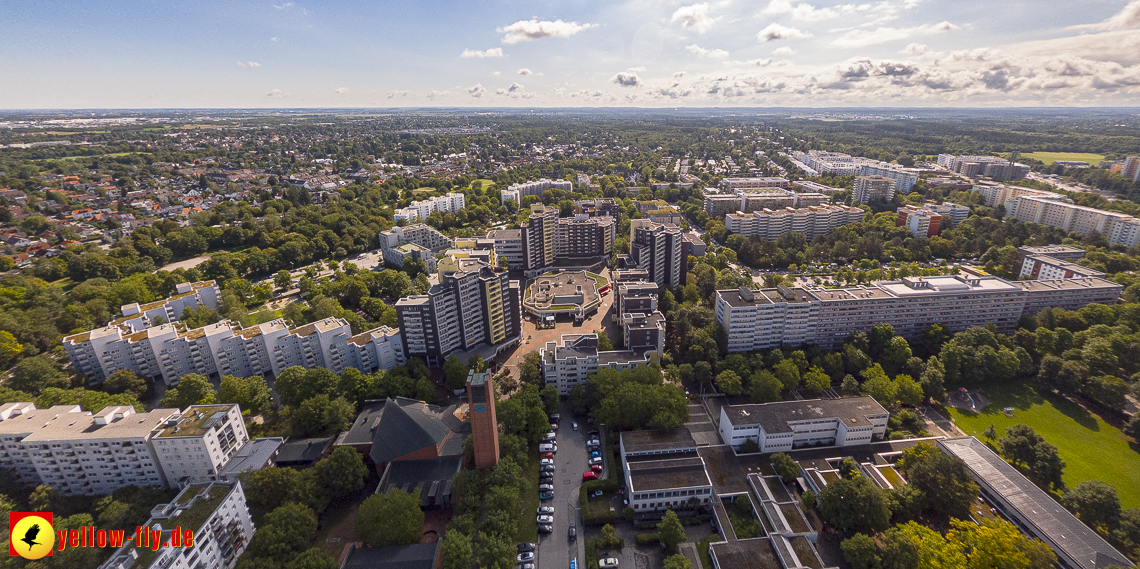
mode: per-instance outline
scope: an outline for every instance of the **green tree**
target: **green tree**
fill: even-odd
[[[12,360],[24,352],[25,348],[8,330],[0,330],[0,367],[6,368]]]
[[[1074,488],[1065,493],[1062,500],[1063,505],[1070,510],[1087,525],[1095,529],[1110,530],[1116,527],[1121,517],[1121,505],[1115,487],[1097,480],[1083,482]]]
[[[454,529],[448,529],[443,539],[441,555],[442,559],[441,563],[442,569],[470,569],[473,561],[473,551],[470,537],[465,534]],[[500,259],[505,260],[505,256]]]
[[[356,526],[357,534],[364,542],[373,547],[382,547],[396,545],[409,545],[420,541],[425,517],[419,506],[419,497],[415,494],[409,493],[394,488],[385,494],[374,494],[365,499],[358,511]]]
[[[740,376],[732,370],[725,370],[716,376],[716,385],[719,390],[727,395],[733,396],[738,395],[742,392],[742,386]]]
[[[858,477],[851,479],[840,479],[827,485],[819,495],[817,503],[821,513],[835,528],[844,533],[851,534],[859,532],[868,533],[876,533],[886,528],[891,516],[889,499],[885,492],[877,487],[867,477]]]
[[[160,407],[175,408],[183,410],[192,405],[203,404],[213,404],[216,400],[216,394],[214,388],[207,378],[201,375],[192,373],[182,377],[176,387],[168,389],[164,398],[159,404]]]
[[[256,521],[260,521],[260,517],[280,507],[289,501],[311,506],[315,504],[315,478],[304,472],[292,468],[268,467],[254,472],[243,479],[243,485],[250,508]]]
[[[750,386],[751,401],[754,403],[765,403],[779,401],[781,398],[781,392],[784,386],[780,381],[771,371],[766,370],[762,370],[753,374]]]
[[[812,366],[804,376],[804,384],[806,388],[816,395],[820,394],[826,389],[830,388],[831,384],[831,379],[823,370],[818,367]]]
[[[331,501],[335,502],[346,499],[360,490],[363,486],[368,470],[363,461],[362,455],[351,448],[342,446],[337,448],[326,458],[318,462],[315,466],[316,477],[319,488]]]
[[[273,409],[270,389],[264,377],[260,375],[256,375],[243,378],[228,375],[221,378],[220,387],[216,398],[218,402],[237,404],[244,411],[249,411],[250,415],[258,415]]]
[[[664,569],[691,569],[691,563],[684,555],[676,554],[677,555],[672,555],[666,558],[664,562]]]
[[[442,367],[446,383],[449,389],[456,390],[464,389],[466,385],[466,381],[470,370],[456,355],[452,354],[445,361]]]
[[[34,395],[46,388],[53,387],[63,389],[70,387],[71,382],[55,362],[46,356],[41,356],[22,359],[11,371],[11,377],[5,382],[5,386],[11,389],[30,393]]]
[[[896,377],[894,381],[895,387],[896,399],[904,405],[917,406],[923,403],[924,392],[921,386],[908,375],[903,374]]]
[[[265,518],[264,522],[258,529],[241,559],[238,567],[261,567],[257,565],[247,565],[266,558],[273,561],[279,566],[283,566],[299,554],[310,548],[310,542],[318,527],[316,514],[309,507],[295,503],[286,503],[270,512]]]
[[[290,274],[287,270],[282,269],[275,274],[274,279],[275,286],[280,290],[284,291],[289,289],[292,284],[292,278]]]
[[[598,340],[598,351],[613,351],[614,348],[607,332],[603,329],[599,330],[595,330],[594,332],[597,336]]]
[[[971,504],[977,499],[979,488],[973,481],[963,461],[936,450],[928,444],[923,443],[906,450],[898,463],[911,484],[926,495],[930,508],[941,515],[963,519],[969,517]]]
[[[953,546],[966,555],[969,569],[1024,569],[1055,566],[1056,557],[1050,548],[1040,541],[1025,536],[1013,525],[1003,520],[990,518],[976,524],[970,521],[951,520],[952,529],[947,533],[947,541]]]
[[[668,556],[677,553],[677,546],[686,540],[686,533],[676,513],[672,510],[667,510],[662,520],[657,527],[659,539],[664,548]]]
[[[797,462],[785,453],[775,453],[770,458],[774,470],[781,478],[785,483],[790,483],[796,480],[800,474],[800,469]]]
[[[137,399],[148,388],[145,380],[132,371],[123,369],[117,371],[104,381],[103,387],[106,392],[113,394],[118,394],[125,393]]]
[[[335,559],[317,547],[314,547],[305,551],[291,560],[286,567],[286,569],[337,569],[338,567]]]
[[[860,393],[860,385],[857,379],[850,374],[846,374],[843,379],[841,384],[841,388],[844,393],[850,395],[854,395]]]
[[[790,390],[798,388],[801,382],[801,378],[799,369],[795,362],[789,359],[785,359],[776,364],[773,368],[773,372],[785,390]]]
[[[1056,447],[1048,443],[1028,425],[1019,424],[1007,428],[1006,433],[998,441],[998,445],[1004,458],[1020,470],[1037,484],[1046,488],[1063,488],[1062,476],[1065,463],[1059,456]]]
[[[857,533],[842,541],[840,545],[845,559],[851,565],[852,569],[880,569],[880,558],[878,548],[873,538],[863,533]]]
[[[519,379],[521,383],[537,385],[541,382],[541,358],[537,352],[529,352],[523,356],[523,360],[518,367],[520,376]]]
[[[548,417],[558,412],[559,398],[557,387],[551,383],[542,388],[539,394],[542,400],[544,409]]]
[[[871,397],[885,407],[893,407],[896,401],[897,384],[888,378],[885,372],[876,364],[867,370],[868,373],[864,376],[869,376],[863,383],[861,387],[863,394]]]
[[[946,392],[944,384],[944,370],[941,363],[936,356],[931,356],[926,365],[920,377],[919,382],[922,388],[924,397],[932,399],[943,403],[946,399]]]

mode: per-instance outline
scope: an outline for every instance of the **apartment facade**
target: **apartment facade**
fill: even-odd
[[[172,417],[158,428],[150,441],[151,446],[168,484],[174,487],[183,487],[189,484],[218,480],[220,471],[238,451],[250,440],[239,406],[235,404],[216,405],[195,405]]]
[[[1006,203],[1006,217],[1059,228],[1065,231],[1085,234],[1096,232],[1106,237],[1109,243],[1132,247],[1140,242],[1140,220],[1129,215],[1046,199],[1041,197],[1025,195],[1009,199]]]
[[[433,253],[454,247],[454,242],[444,234],[425,224],[417,224],[409,226],[397,227],[381,232],[379,236],[380,246],[385,262],[398,267],[402,266],[404,259],[413,258],[424,262],[428,273],[435,272],[436,268],[436,261]]]
[[[501,230],[493,230],[488,233],[487,238],[493,241],[493,247],[496,257],[506,259],[510,269],[524,269],[526,261],[524,253],[522,230],[516,229],[503,229]]]
[[[523,198],[529,196],[535,196],[541,198],[544,192],[549,189],[556,189],[569,192],[573,191],[573,183],[567,180],[552,180],[544,178],[541,179],[517,184],[513,184],[501,192],[501,201],[504,203],[509,200],[520,204]]]
[[[751,177],[749,178],[724,178],[718,184],[719,188],[725,191],[732,192],[739,190],[747,190],[773,188],[791,189],[791,183],[788,179],[780,177]]]
[[[130,542],[119,549],[99,569],[231,569],[249,544],[256,530],[250,515],[245,494],[240,482],[194,484],[184,488],[172,502],[156,506],[146,524],[147,528],[161,528],[162,532],[154,549]],[[193,531],[194,547],[170,546],[171,532],[177,528]],[[198,527],[186,527],[187,522]]]
[[[760,453],[784,452],[810,446],[833,446],[840,447],[867,444],[885,435],[889,417],[888,411],[872,398],[859,397],[823,400],[790,401],[760,404],[732,405],[721,407],[719,431],[722,442],[737,449],[745,442],[750,440],[758,444]]]
[[[460,193],[449,193],[444,196],[435,197],[420,201],[413,201],[408,207],[399,209],[394,212],[393,221],[398,222],[403,221],[407,223],[412,223],[419,220],[426,220],[432,213],[439,212],[456,214],[465,207],[465,196]]]
[[[687,257],[685,236],[677,226],[657,224],[645,219],[631,220],[630,255],[636,267],[647,271],[651,280],[662,287],[676,288],[685,284]]]
[[[1023,179],[1030,172],[1030,167],[1026,165],[1012,162],[1006,159],[994,156],[958,156],[947,154],[940,154],[937,159],[937,164],[956,173],[969,177],[987,176],[1002,181],[1014,181]]]
[[[532,204],[531,213],[527,221],[521,224],[521,233],[523,249],[523,267],[525,271],[531,272],[538,271],[553,264],[556,256],[555,237],[557,230],[559,215],[558,209],[537,204]]]
[[[931,237],[937,234],[942,227],[955,227],[967,218],[970,212],[969,207],[947,202],[936,204],[929,202],[921,206],[907,205],[897,209],[898,217],[896,225],[900,227],[905,226],[917,237]]]
[[[574,211],[576,215],[584,214],[593,217],[605,216],[608,217],[618,217],[620,207],[614,198],[595,198],[587,200],[579,200],[574,202]]]
[[[808,290],[783,286],[762,290],[738,289],[717,291],[716,319],[728,332],[728,352],[746,352],[777,347],[815,344],[825,349],[838,348],[852,331],[868,331],[879,323],[891,324],[897,334],[908,339],[916,338],[930,323],[939,323],[956,332],[991,322],[1003,333],[1012,333],[1021,316],[1035,313],[1045,306],[1060,306],[1075,309],[1090,303],[1115,304],[1122,289],[1120,285],[1096,278],[1084,278],[1053,281],[1008,282],[995,277],[955,276],[915,277],[845,289]]]
[[[1025,196],[1038,198],[1056,202],[1073,203],[1070,199],[1060,194],[1018,186],[996,185],[974,185],[972,191],[981,195],[984,205],[991,207],[1005,206],[1012,199]]]
[[[245,329],[233,322],[223,321],[183,332],[173,325],[167,324],[136,331],[124,326],[113,325],[63,338],[63,345],[75,368],[92,380],[101,380],[121,369],[133,371],[141,376],[163,381],[168,386],[175,386],[183,375],[195,373],[209,377],[227,375],[242,377],[269,374],[277,375],[288,366],[327,367],[339,373],[348,367],[365,366],[357,369],[367,372],[390,368],[403,362],[403,352],[393,350],[391,342],[398,331],[376,329],[354,336],[347,321],[337,318],[330,318],[291,329],[283,320],[276,320]],[[352,339],[353,349],[347,346]]]
[[[1019,278],[1025,279],[1046,280],[1069,279],[1081,277],[1104,277],[1105,273],[1064,260],[1044,255],[1030,255],[1025,258],[1020,271]]]
[[[548,342],[539,352],[541,361],[544,384],[553,385],[557,388],[560,395],[569,395],[574,386],[586,382],[588,376],[606,368],[621,370],[631,369],[639,365],[648,365],[652,360],[653,351],[643,349],[629,350],[598,351],[598,334],[563,334],[558,342]]]
[[[881,176],[891,179],[894,184],[894,189],[906,193],[913,187],[917,180],[920,171],[912,168],[906,168],[899,165],[861,157],[856,157],[842,153],[812,150],[806,153],[799,151],[793,153],[794,158],[819,174],[832,172],[840,176]]]
[[[868,204],[874,202],[881,202],[893,200],[895,189],[895,183],[893,179],[877,175],[861,175],[856,178],[852,200],[856,203],[863,204]]]
[[[184,310],[191,307],[205,306],[213,310],[217,309],[221,290],[214,280],[198,282],[177,284],[175,293],[166,299],[145,304],[133,303],[121,306],[121,316],[115,322],[141,329],[163,323],[171,323],[179,320]]]
[[[809,241],[819,235],[824,235],[838,227],[862,221],[865,213],[862,209],[844,205],[819,205],[795,209],[790,207],[776,210],[765,209],[748,213],[738,213],[728,214],[725,219],[726,229],[730,232],[750,237],[757,236],[769,241],[775,241],[779,236],[792,232],[802,232]]]
[[[558,218],[555,228],[555,258],[591,257],[607,256],[612,253],[616,227],[616,218],[607,216],[593,217],[586,214],[580,214],[570,218]]]

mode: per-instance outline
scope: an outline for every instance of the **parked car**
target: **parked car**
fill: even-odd
[[[553,424],[557,424],[560,420],[560,414],[556,413],[549,415],[549,421]]]
[[[588,441],[587,440],[587,445],[600,446],[600,440],[597,438],[593,438]]]
[[[549,484],[540,484],[539,486],[539,490],[542,491],[551,491],[551,493],[554,489],[553,485]]]
[[[539,445],[539,451],[544,453],[549,452],[553,453],[557,451],[557,445],[552,443],[544,443]]]
[[[545,452],[540,454],[540,458],[546,458],[550,459],[554,458],[554,453],[550,452]]]
[[[600,457],[601,455],[600,451],[595,450],[591,450],[593,451],[590,451],[590,456],[591,458]]]
[[[569,569],[578,569],[578,565],[576,559],[572,559],[569,565]]]
[[[553,516],[549,515],[538,515],[537,518],[537,523],[542,524],[553,524],[554,522]]]
[[[540,471],[543,472],[548,472],[553,473],[555,470],[555,466],[551,463],[549,464],[541,464],[540,467]]]
[[[576,540],[576,524],[570,524],[568,528],[568,540],[572,542]]]
[[[540,506],[537,510],[537,515],[552,515],[556,512],[553,506]]]
[[[535,555],[533,551],[526,552],[522,552],[517,555],[516,560],[521,563],[525,562],[529,562],[534,561]]]
[[[589,464],[592,465],[599,464],[599,465],[603,463],[603,459],[600,457],[590,458]]]
[[[577,431],[579,427],[577,422],[573,422],[572,425],[573,430]]]
[[[619,566],[619,560],[616,558],[611,557],[599,560],[599,565],[598,563],[600,569],[606,569],[615,568]]]
[[[593,464],[595,465],[591,465],[591,470],[596,473],[601,474],[601,473],[604,469],[603,465],[599,464]]]
[[[531,552],[535,551],[536,547],[536,543],[523,543],[517,545],[517,549],[519,553],[527,552]]]
[[[538,532],[541,534],[549,534],[553,532],[553,524],[538,524]]]
[[[588,432],[589,437],[598,437],[600,434],[598,430],[597,429],[593,429]]]
[[[535,569],[535,564],[531,563],[523,563],[517,565],[516,569]]]
[[[554,466],[553,459],[544,458],[540,460],[540,465],[547,465]]]
[[[586,472],[582,473],[582,480],[585,481],[598,480],[598,473],[591,470]]]
[[[553,499],[554,495],[555,494],[551,491],[543,491],[539,493],[540,500],[549,500]]]
[[[551,476],[544,476],[540,477],[540,484],[548,484],[552,485],[554,480],[555,479]]]
[[[544,438],[550,439],[554,439],[557,433],[553,430],[549,430],[551,431],[546,431],[544,434]]]

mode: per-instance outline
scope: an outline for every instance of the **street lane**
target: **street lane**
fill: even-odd
[[[567,569],[571,559],[577,558],[581,567],[584,553],[584,536],[578,510],[578,498],[582,472],[589,470],[585,440],[586,424],[579,424],[579,431],[572,430],[574,420],[569,405],[565,402],[560,405],[561,422],[556,437],[559,450],[555,457],[555,495],[552,501],[543,502],[542,505],[553,505],[556,510],[554,516],[555,521],[552,534],[540,535],[538,565],[539,569]],[[568,540],[568,528],[571,523],[577,525],[578,537],[573,543]]]

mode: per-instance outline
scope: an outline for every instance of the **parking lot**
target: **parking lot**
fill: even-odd
[[[591,427],[581,422],[578,432],[572,429],[573,418],[568,404],[564,403],[560,406],[561,423],[556,436],[558,451],[555,456],[554,498],[540,504],[555,506],[553,530],[551,534],[540,534],[538,551],[537,566],[541,568],[568,568],[571,559],[577,559],[580,567],[584,566],[584,537],[578,509],[578,499],[582,478],[582,473],[589,470],[586,434]],[[577,540],[571,542],[568,538],[569,524],[574,524],[578,532]]]

